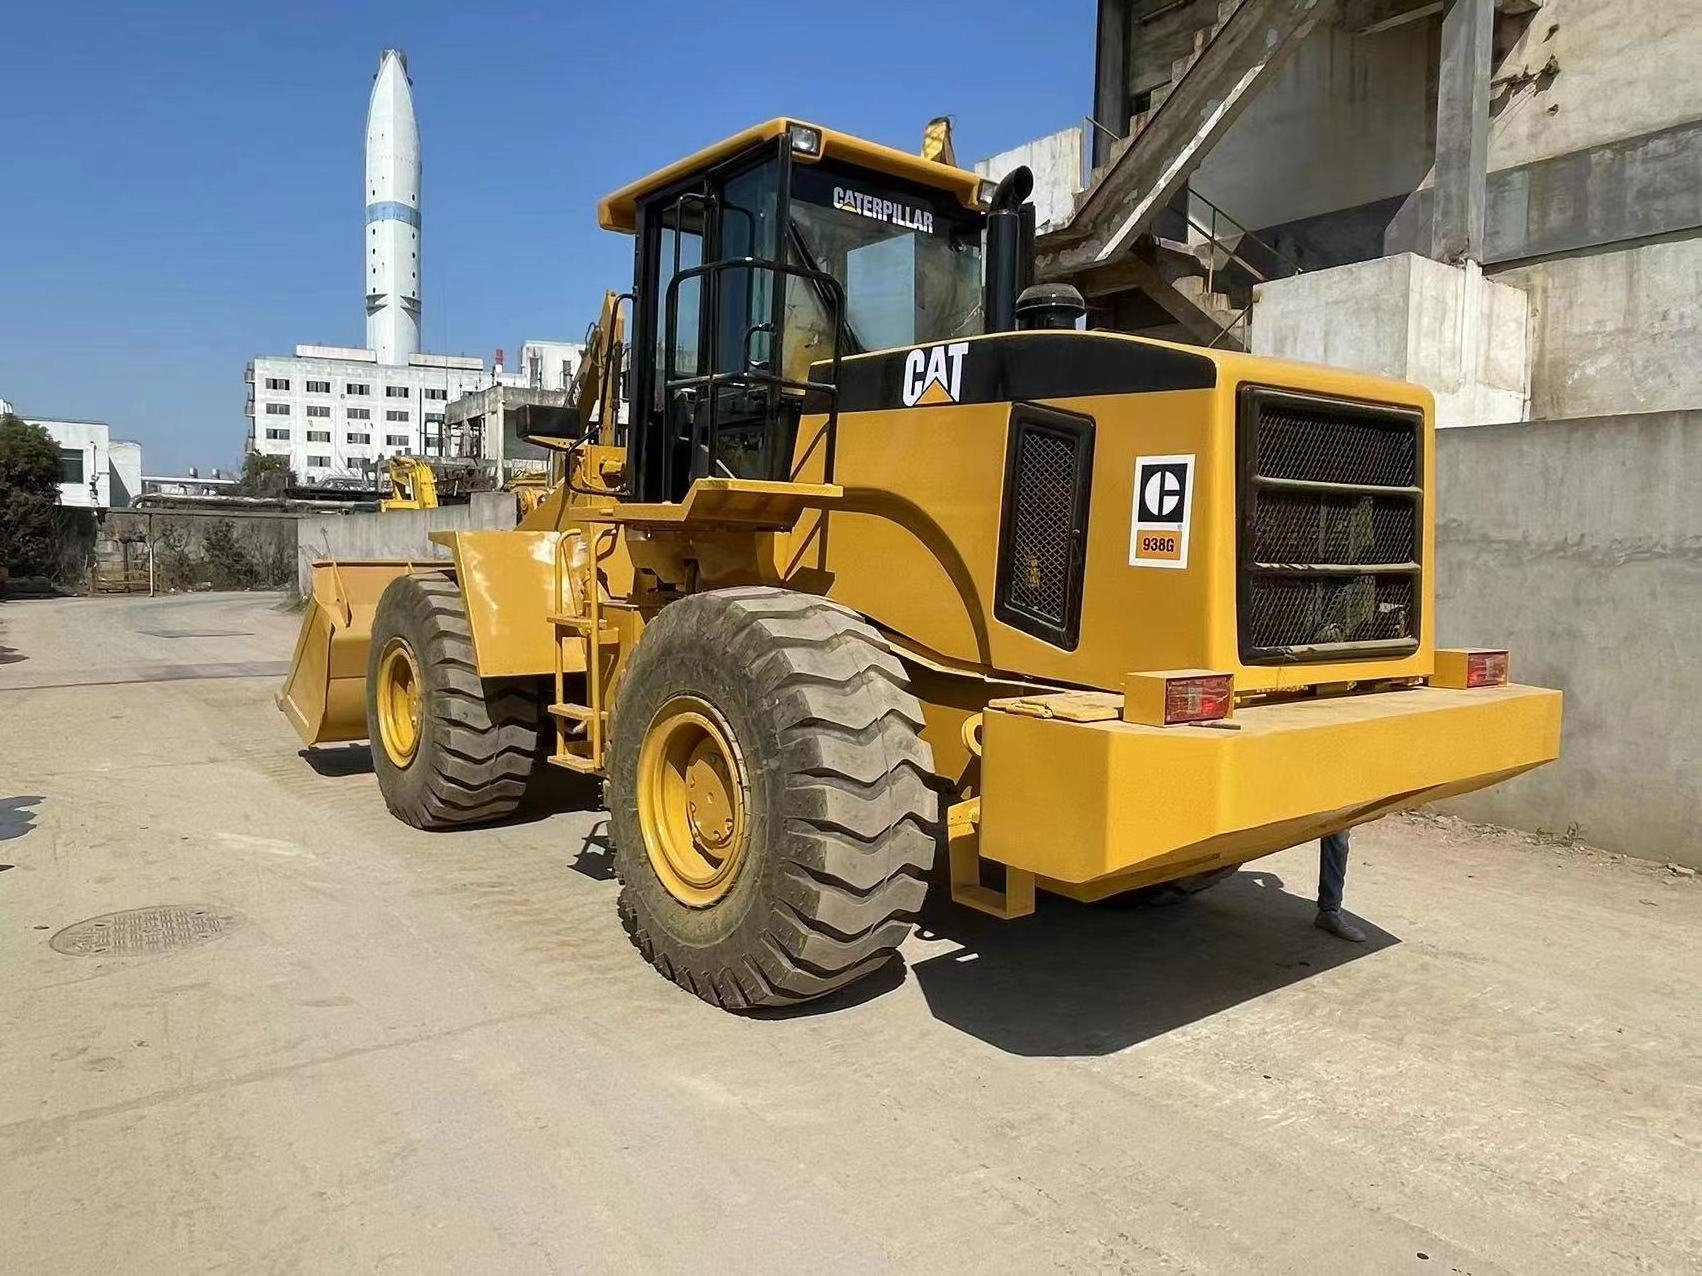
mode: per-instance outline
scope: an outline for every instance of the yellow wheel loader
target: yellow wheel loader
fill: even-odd
[[[398,455],[389,458],[385,464],[385,472],[391,495],[380,500],[380,511],[385,512],[400,510],[417,510],[437,508],[439,504],[436,488],[436,475],[430,462],[422,457]]]
[[[437,533],[446,562],[323,562],[281,704],[306,743],[371,739],[380,790],[397,817],[425,829],[477,824],[513,811],[537,761],[605,778],[623,922],[645,958],[682,987],[729,1010],[790,1003],[836,991],[892,958],[937,868],[954,901],[1006,919],[1032,912],[1038,891],[1090,902],[1166,881],[1204,884],[1225,868],[1412,805],[1492,784],[1557,756],[1560,695],[1508,682],[1506,652],[1434,647],[1433,406],[1426,390],[1392,380],[1080,329],[1081,300],[1069,287],[1028,283],[1033,237],[1025,170],[993,186],[971,173],[790,119],[759,125],[618,191],[599,204],[602,227],[635,236],[633,290],[604,303],[593,388],[566,407],[532,410],[521,430],[553,455],[549,495],[512,530]]]
[[[379,501],[380,512],[433,509],[445,504],[465,503],[473,492],[495,489],[498,485],[497,475],[489,464],[456,458],[434,460],[419,456],[398,455],[387,458],[384,467],[390,493]],[[530,475],[517,476],[504,488],[517,491],[519,503],[525,508],[535,508],[537,501],[528,501],[535,483]]]

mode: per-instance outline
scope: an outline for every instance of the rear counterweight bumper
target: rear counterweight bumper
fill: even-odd
[[[1558,691],[1516,685],[1465,690],[1422,687],[1239,708],[1227,723],[1152,728],[1119,720],[1080,722],[988,709],[984,717],[979,853],[1086,898],[1261,856],[1390,812],[1487,786],[1553,759],[1558,756],[1562,697]]]

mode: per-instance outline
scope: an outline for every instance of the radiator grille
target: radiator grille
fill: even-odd
[[[1259,410],[1256,443],[1260,474],[1267,477],[1358,485],[1409,487],[1417,485],[1419,464],[1417,433],[1406,418],[1367,418],[1359,405],[1299,405],[1272,403]]]
[[[1401,408],[1327,400],[1250,386],[1241,393],[1239,514],[1241,654],[1247,664],[1383,656],[1417,649],[1422,539],[1421,500],[1422,417]]]
[[[1008,451],[995,616],[1005,622],[1061,646],[1074,648],[1079,624],[1084,539],[1093,438],[1092,420],[1020,404],[1013,412]]]
[[[1352,576],[1310,579],[1274,576],[1261,580],[1252,592],[1248,629],[1260,646],[1271,648],[1317,644],[1330,645],[1378,643],[1407,638],[1411,633],[1413,584],[1407,577]]]
[[[1267,490],[1258,494],[1258,519],[1248,526],[1253,560],[1271,563],[1389,564],[1407,562],[1413,557],[1417,542],[1416,509],[1412,499],[1364,494],[1325,494]]]

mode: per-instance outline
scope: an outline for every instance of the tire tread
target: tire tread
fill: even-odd
[[[539,702],[534,689],[509,681],[479,677],[470,626],[457,582],[442,574],[416,574],[393,581],[380,605],[384,610],[391,590],[401,590],[391,607],[411,610],[418,629],[411,637],[417,659],[436,676],[423,712],[429,728],[414,763],[428,767],[423,783],[403,794],[384,793],[391,811],[404,822],[423,829],[436,830],[489,822],[511,815],[523,799],[537,759],[540,724]],[[374,736],[374,751],[384,747]],[[378,649],[374,644],[374,671]]]
[[[757,939],[744,951],[720,954],[712,966],[698,949],[670,952],[667,937],[644,922],[630,880],[645,855],[642,846],[616,852],[621,918],[634,945],[664,975],[703,1000],[734,1010],[787,1005],[833,993],[890,961],[922,906],[940,835],[939,801],[931,751],[921,736],[923,717],[902,664],[876,629],[847,608],[817,597],[764,587],[744,587],[694,596],[665,610],[639,644],[635,665],[649,642],[662,660],[671,621],[701,632],[747,670],[769,709],[784,773],[774,841],[781,863]]]

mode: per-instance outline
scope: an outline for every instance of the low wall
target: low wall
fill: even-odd
[[[1515,680],[1561,688],[1567,695],[1560,761],[1452,804],[1461,815],[1520,828],[1575,833],[1590,844],[1702,868],[1702,720],[1694,710],[1702,692],[1702,411],[1611,416],[1439,431],[1437,442],[1437,615],[1439,644],[1509,646]]]
[[[298,516],[281,502],[206,504],[187,508],[167,503],[102,511],[62,506],[55,511],[56,560],[47,574],[55,586],[65,590],[142,591],[152,585],[159,593],[195,589],[278,589],[293,586],[297,578]]]
[[[1529,389],[1527,366],[1528,299],[1517,289],[1484,277],[1475,266],[1455,267],[1408,253],[1298,274],[1256,286],[1249,345],[1252,353],[1345,368],[1417,382],[1434,392],[1439,428],[1524,420]]]
[[[1620,247],[1587,254],[1552,258],[1499,272],[1494,280],[1520,288],[1531,300],[1532,418],[1576,418],[1605,413],[1641,413],[1689,409],[1702,401],[1702,359],[1697,358],[1698,332],[1702,327],[1702,233],[1679,240]]]
[[[512,492],[475,492],[467,504],[447,505],[428,510],[324,515],[301,518],[297,523],[297,588],[304,597],[311,588],[311,564],[317,559],[334,558],[343,560],[447,557],[447,551],[428,540],[430,532],[511,528],[516,521],[516,502]]]

